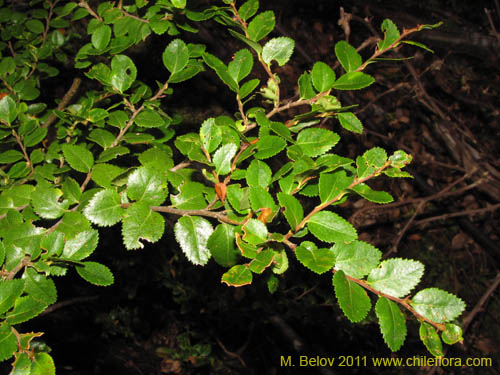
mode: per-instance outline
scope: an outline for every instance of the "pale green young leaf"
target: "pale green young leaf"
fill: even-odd
[[[333,85],[333,88],[337,90],[356,90],[364,88],[369,86],[376,81],[372,76],[361,72],[350,72],[343,75],[337,79]]]
[[[291,195],[281,192],[277,194],[278,200],[281,206],[285,208],[284,215],[292,230],[294,230],[302,220],[304,215],[303,208],[299,201]]]
[[[100,226],[110,226],[115,224],[121,220],[123,216],[124,210],[121,206],[121,197],[114,189],[106,189],[95,194],[85,208],[83,212],[86,218],[90,220],[93,223]]]
[[[259,186],[263,188],[267,188],[270,184],[272,180],[272,172],[270,167],[265,163],[259,160],[253,159],[246,171],[246,179],[248,186],[253,187]]]
[[[57,298],[57,292],[55,284],[53,280],[49,279],[43,274],[39,273],[32,268],[26,268],[22,277],[25,281],[25,292],[46,305],[50,305],[56,302]]]
[[[279,252],[275,252],[274,256],[273,261],[274,264],[272,269],[273,273],[278,274],[282,274],[287,271],[289,266],[289,262],[287,254],[285,250],[284,249]]]
[[[200,265],[205,265],[208,261],[211,255],[210,251],[207,246],[208,240],[213,232],[213,228],[209,221],[201,217],[195,216],[182,216],[177,222],[174,227],[175,237],[185,255],[193,264]]]
[[[353,132],[361,134],[363,131],[363,126],[361,122],[354,113],[350,112],[342,112],[337,114],[337,117],[342,127],[347,130]]]
[[[179,187],[180,192],[176,195],[170,195],[171,201],[173,206],[179,209],[183,209],[187,210],[192,209],[204,209],[208,204],[202,192],[204,191],[205,187],[202,183],[189,181]]]
[[[297,139],[297,143],[302,149],[305,155],[312,157],[315,157],[324,154],[337,144],[340,139],[339,135],[329,130],[320,128],[308,128],[303,130],[298,134]]]
[[[236,265],[223,274],[221,281],[229,286],[239,287],[245,285],[252,284],[252,273],[247,266],[243,265]]]
[[[5,321],[11,325],[18,324],[24,322],[33,318],[40,314],[48,305],[30,296],[24,296],[16,299],[15,305],[13,310],[7,314]]]
[[[421,340],[431,354],[437,357],[442,357],[443,355],[442,347],[442,343],[438,334],[433,326],[426,322],[422,321],[420,325],[419,331],[419,335]]]
[[[240,253],[235,243],[235,227],[225,223],[221,223],[210,236],[207,242],[207,246],[214,260],[220,265],[226,267],[234,266]]]
[[[63,192],[59,189],[51,188],[45,185],[42,186],[38,185],[35,190],[31,196],[33,208],[36,213],[40,216],[47,219],[54,219],[59,217],[63,215],[66,211],[69,206],[69,202],[65,201],[59,202],[59,198],[63,196]]]
[[[427,288],[417,293],[412,299],[410,305],[421,315],[437,323],[443,323],[451,321],[460,315],[465,310],[465,303],[459,298],[452,294],[437,288]]]
[[[44,352],[34,353],[34,358],[32,362],[31,361],[30,375],[55,375],[56,373],[55,369],[55,365],[52,357],[48,353]]]
[[[347,176],[345,170],[340,170],[333,173],[321,173],[319,180],[319,195],[322,203],[329,202],[335,198],[339,198],[342,193],[349,187],[354,180],[354,176]]]
[[[273,60],[277,62],[279,66],[285,65],[289,60],[293,52],[295,45],[295,43],[293,39],[286,37],[280,37],[269,40],[264,46],[262,52],[262,59],[266,64],[270,65]]]
[[[186,0],[171,0],[173,6],[177,8],[184,9],[186,6]]]
[[[341,241],[336,242],[333,248],[336,257],[335,268],[343,271],[347,274],[358,279],[363,278],[379,264],[382,254],[377,248],[365,242],[357,240],[347,244]]]
[[[384,34],[384,39],[378,42],[377,46],[379,50],[383,50],[390,47],[394,43],[400,38],[400,33],[396,25],[389,19],[385,19],[381,25],[381,29]]]
[[[260,221],[256,219],[250,219],[242,228],[244,233],[243,240],[251,244],[257,245],[266,241],[268,234],[268,230],[265,224]]]
[[[350,321],[354,323],[365,319],[371,307],[371,302],[364,289],[354,282],[347,279],[343,271],[340,270],[335,273],[333,277],[333,284],[337,300],[343,312]]]
[[[295,254],[300,263],[302,263],[305,267],[318,274],[322,274],[327,271],[331,269],[334,265],[335,261],[335,255],[332,249],[322,248],[318,249],[316,245],[312,242],[308,241],[303,241],[295,250]]]
[[[112,86],[121,93],[122,93],[129,89],[133,83],[136,79],[137,73],[137,69],[133,61],[128,56],[122,55],[116,55],[112,58],[111,65],[111,79],[110,81]]]
[[[219,148],[215,153],[213,158],[213,162],[215,166],[217,175],[224,175],[228,174],[231,170],[231,164],[232,160],[236,153],[238,149],[237,145],[232,143],[228,143]]]
[[[205,150],[209,153],[215,151],[220,144],[222,140],[222,132],[221,127],[216,125],[214,118],[207,118],[202,124],[200,130],[200,139],[203,146]]]
[[[6,121],[5,122],[10,125],[17,117],[18,113],[16,102],[8,95],[0,99],[0,120]]]
[[[274,251],[270,249],[266,249],[257,254],[257,256],[250,262],[249,267],[250,270],[255,273],[260,274],[267,268],[271,265],[274,257],[275,253]]]
[[[403,314],[396,303],[380,295],[375,307],[375,312],[379,321],[379,326],[385,342],[393,352],[398,351],[404,342],[407,334],[407,330],[405,318]]]
[[[24,280],[18,279],[11,280],[3,280],[0,284],[0,314],[2,314],[9,310],[14,304],[16,300],[22,293],[25,285]]]
[[[384,191],[376,191],[372,189],[365,183],[362,183],[355,186],[351,189],[367,200],[373,202],[383,204],[392,202],[394,200],[392,196],[388,193]]]
[[[154,169],[148,166],[141,166],[128,176],[128,184],[127,195],[130,199],[143,202],[152,205],[158,205],[163,203],[168,193],[166,186],[165,178]]]
[[[102,50],[106,48],[110,42],[112,31],[110,26],[103,24],[101,24],[98,28],[93,31],[91,39],[92,44],[94,48],[98,50]]]
[[[360,67],[362,63],[362,59],[354,47],[345,41],[339,41],[335,46],[335,53],[339,62],[347,73],[354,71]]]
[[[141,127],[148,128],[152,128],[161,127],[165,125],[165,121],[163,117],[157,112],[151,109],[146,108],[138,114],[134,120],[135,124]]]
[[[76,261],[79,261],[86,258],[92,254],[96,248],[98,243],[99,236],[99,232],[94,229],[90,229],[79,233],[73,238],[67,241],[66,242],[62,254],[65,258]]]
[[[424,273],[424,265],[418,261],[394,258],[382,262],[379,266],[371,271],[367,279],[368,283],[374,288],[386,294],[396,297],[401,298],[409,294],[410,292],[419,282]]]
[[[445,330],[442,332],[441,337],[443,341],[444,342],[449,345],[452,345],[458,342],[463,342],[463,335],[462,337],[463,332],[461,327],[457,325],[448,323],[445,326]]]
[[[275,16],[273,11],[266,11],[259,14],[249,23],[248,28],[248,32],[249,36],[252,41],[257,42],[266,36],[274,29],[275,25]]]
[[[163,216],[157,212],[150,210],[147,203],[141,201],[130,206],[125,212],[125,216],[122,222],[122,235],[125,246],[128,250],[143,248],[144,246],[140,240],[144,240],[153,243],[159,240],[163,234],[165,225]]]
[[[228,65],[228,72],[235,82],[239,83],[243,79],[252,71],[253,63],[253,57],[251,53],[248,49],[242,49],[235,53],[232,61]]]
[[[63,155],[68,163],[74,170],[84,173],[89,173],[94,164],[94,159],[93,154],[82,145],[74,145],[66,144],[62,146]]]
[[[402,168],[406,165],[410,163],[412,160],[412,156],[401,150],[398,150],[394,152],[394,154],[389,157],[389,161],[391,162],[391,166],[395,167],[396,168]]]
[[[357,238],[357,233],[355,228],[346,220],[335,213],[327,211],[320,211],[311,217],[308,222],[307,226],[311,233],[320,240],[331,243],[334,242],[338,243],[341,242],[351,242]]]
[[[267,135],[261,137],[257,143],[257,153],[255,154],[255,158],[260,159],[266,159],[277,154],[283,150],[286,146],[286,141],[280,137]]]
[[[0,361],[4,361],[12,357],[12,356],[17,349],[17,339],[10,327],[7,323],[2,323],[0,326]]]
[[[319,61],[314,64],[311,74],[312,80],[315,89],[319,92],[324,92],[329,90],[332,88],[336,78],[335,73],[330,66],[323,62]]]
[[[248,0],[242,4],[238,10],[238,13],[241,18],[245,21],[246,21],[250,18],[255,15],[259,7],[259,1],[257,0]]]
[[[100,286],[108,286],[114,283],[114,277],[112,273],[108,267],[99,263],[95,262],[83,262],[83,266],[77,266],[76,270],[81,277],[92,284]]]
[[[180,39],[173,39],[165,49],[162,55],[162,60],[164,65],[169,71],[172,75],[183,70],[187,66],[189,59],[189,51],[185,43]]]
[[[363,156],[365,160],[368,165],[369,166],[377,168],[382,168],[380,167],[384,166],[388,159],[387,154],[385,150],[379,147],[374,147],[364,153]]]

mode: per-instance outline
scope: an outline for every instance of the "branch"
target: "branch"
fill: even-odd
[[[60,111],[64,110],[71,100],[76,93],[81,83],[81,79],[77,77],[78,78],[74,78],[72,85],[63,97],[61,101],[57,107],[56,110]],[[57,115],[56,115],[52,112],[42,126],[43,128],[47,128],[48,127],[57,119]]]

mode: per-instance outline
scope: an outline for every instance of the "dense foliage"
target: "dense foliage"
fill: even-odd
[[[375,311],[384,341],[395,352],[405,343],[407,314],[420,320],[420,338],[433,355],[442,356],[442,341],[450,345],[462,340],[460,327],[453,323],[466,307],[460,298],[434,287],[411,294],[425,272],[421,262],[400,258],[382,259],[382,251],[358,239],[357,230],[334,209],[354,194],[381,205],[394,200],[388,192],[373,190],[366,182],[382,175],[393,178],[412,177],[402,169],[412,160],[403,150],[388,156],[384,149],[375,146],[353,160],[332,152],[341,136],[321,123],[324,118],[334,118],[336,124],[351,132],[362,133],[363,125],[350,108],[342,105],[334,94],[339,90],[361,90],[375,81],[364,69],[388,51],[407,43],[428,49],[406,37],[432,25],[422,25],[401,32],[388,18],[380,25],[385,37],[366,60],[347,41],[339,41],[331,48],[339,63],[332,67],[319,60],[297,80],[297,96],[285,99],[280,91],[281,78],[275,71],[287,64],[294,52],[295,41],[287,36],[270,37],[276,23],[273,11],[259,12],[259,0],[240,2],[225,0],[204,9],[190,9],[185,0],[136,0],[134,5],[102,1],[95,9],[88,2],[32,1],[26,10],[0,0],[0,88],[0,258],[1,272],[0,295],[0,361],[14,357],[12,374],[50,374],[56,372],[51,355],[30,345],[41,333],[19,333],[18,325],[37,316],[58,300],[53,276],[64,276],[71,266],[89,283],[105,286],[113,283],[113,274],[107,266],[90,260],[99,243],[99,228],[121,224],[124,247],[129,250],[142,248],[144,240],[153,243],[163,237],[166,214],[176,220],[173,232],[183,254],[195,265],[205,265],[211,258],[226,269],[220,280],[232,288],[247,285],[256,277],[266,278],[270,294],[275,292],[291,261],[297,261],[316,275],[331,272],[334,295],[347,318],[354,323],[365,319],[375,298]],[[184,129],[182,118],[170,114],[162,99],[174,95],[178,83],[187,81],[205,69],[212,69],[233,94],[235,114],[205,118],[196,130]],[[195,32],[198,24],[213,18],[246,47],[237,50],[227,64],[200,44],[187,43],[180,38],[181,31]],[[128,51],[154,35],[164,36],[162,60],[168,78],[153,87],[137,79],[137,68]],[[54,109],[39,92],[60,74],[58,65],[81,70],[90,89],[78,94],[79,77]],[[300,115],[284,119],[286,111],[294,106],[304,109]],[[264,83],[256,76],[257,67],[268,75]],[[77,28],[85,29],[88,35],[78,35]]]

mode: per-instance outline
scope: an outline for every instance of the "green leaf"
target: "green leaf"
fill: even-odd
[[[247,266],[243,265],[236,265],[223,274],[221,281],[229,286],[239,287],[245,285],[252,284],[252,273]]]
[[[394,154],[389,157],[389,161],[391,162],[391,166],[397,168],[402,168],[408,164],[412,161],[412,156],[401,150],[397,150]]]
[[[303,219],[304,214],[302,206],[296,198],[291,195],[280,192],[277,194],[278,200],[281,206],[285,208],[284,215],[292,230],[295,231],[298,225]]]
[[[128,176],[128,184],[127,195],[130,199],[143,202],[150,205],[159,205],[164,202],[168,193],[166,186],[165,178],[161,175],[153,168],[149,166],[141,166]]]
[[[448,323],[445,326],[445,330],[442,332],[441,337],[443,341],[444,342],[449,345],[452,345],[458,342],[463,342],[462,332],[462,328],[457,325]]]
[[[258,249],[255,245],[244,242],[241,238],[237,232],[236,235],[236,242],[237,246],[240,251],[242,256],[249,259],[255,259],[258,253]]]
[[[376,81],[372,76],[361,72],[350,72],[343,75],[336,80],[333,86],[334,89],[339,90],[356,90],[364,88],[369,86]]]
[[[205,197],[202,193],[206,187],[202,183],[188,181],[179,187],[180,192],[176,195],[171,195],[171,199],[172,205],[178,208],[187,210],[192,209],[202,209],[206,208],[207,204]]]
[[[235,227],[225,223],[221,223],[210,236],[207,242],[207,246],[214,260],[220,265],[226,267],[234,266],[240,253],[235,243]]]
[[[165,49],[162,55],[163,64],[169,71],[172,75],[181,71],[187,66],[189,59],[189,51],[185,43],[180,39],[173,39]]]
[[[160,127],[165,125],[165,121],[163,117],[157,112],[151,109],[145,109],[141,112],[140,112],[134,120],[135,124],[141,127],[148,128],[153,128]]]
[[[36,353],[35,352],[33,361],[31,362],[31,366],[30,375],[55,375],[55,366],[54,362],[52,358],[48,353],[44,352]]]
[[[348,244],[340,242],[336,243],[333,248],[336,258],[335,268],[343,271],[347,274],[358,279],[362,278],[375,268],[379,264],[382,254],[378,249],[371,245],[362,241],[354,241]]]
[[[74,145],[66,144],[62,146],[62,149],[65,159],[72,168],[77,171],[84,173],[88,173],[91,169],[94,164],[94,158],[92,153],[83,146],[79,145]]]
[[[321,203],[329,202],[335,198],[339,198],[342,193],[349,187],[354,180],[354,176],[347,177],[345,170],[341,170],[333,173],[321,173],[319,180],[319,192]]]
[[[263,188],[259,186],[249,187],[249,193],[252,210],[256,212],[260,209],[264,208],[268,208],[272,210],[272,211],[276,211],[276,205],[271,194]]]
[[[213,158],[213,162],[215,166],[217,175],[224,175],[228,174],[231,170],[231,162],[236,153],[238,149],[238,145],[231,143],[227,143],[219,148],[215,153]]]
[[[110,81],[112,86],[121,93],[122,93],[129,89],[133,83],[136,79],[137,73],[137,69],[135,65],[131,59],[127,56],[123,55],[116,55],[112,58],[111,65],[111,72]]]
[[[25,292],[35,299],[47,305],[55,303],[57,299],[57,293],[55,284],[53,280],[49,279],[44,275],[36,271],[32,268],[26,268],[22,278],[25,280]]]
[[[20,151],[14,150],[9,150],[4,152],[0,153],[0,164],[10,164],[22,159],[23,159],[23,155]]]
[[[16,300],[22,293],[25,285],[24,280],[16,279],[11,280],[3,280],[0,284],[0,314],[2,314],[9,310],[14,304]]]
[[[402,171],[398,168],[391,167],[382,171],[382,173],[392,178],[413,178],[413,176],[409,173],[405,171]]]
[[[33,318],[40,314],[48,305],[29,296],[23,296],[25,297],[20,297],[16,300],[13,311],[8,313],[5,321],[11,325],[18,324],[24,322]]]
[[[77,234],[83,230],[91,229],[91,225],[89,221],[79,212],[75,212],[72,211],[65,213],[59,226],[57,229],[64,233],[66,238],[73,238]]]
[[[274,60],[281,66],[285,65],[289,60],[293,52],[295,45],[295,43],[293,39],[286,37],[279,37],[269,40],[264,46],[262,52],[262,58],[265,63],[269,65]]]
[[[404,315],[400,310],[397,304],[382,296],[380,296],[376,304],[375,309],[376,314],[379,321],[379,326],[385,342],[393,352],[398,351],[404,342],[407,334],[407,329]]]
[[[66,258],[75,261],[79,261],[86,258],[92,254],[95,250],[97,246],[99,237],[99,232],[94,229],[89,229],[91,230],[86,230],[79,233],[73,238],[67,241],[66,242],[63,251],[62,255]]]
[[[44,24],[39,20],[33,19],[26,21],[25,25],[28,30],[36,34],[42,34],[45,28]]]
[[[253,79],[244,83],[241,87],[239,92],[240,96],[240,99],[244,99],[254,91],[260,83],[260,79]]]
[[[253,159],[246,171],[246,180],[249,187],[255,187],[259,186],[263,188],[267,188],[271,184],[272,180],[272,172],[270,167],[265,163],[259,160]]]
[[[171,0],[173,6],[177,8],[184,9],[186,6],[186,0]]]
[[[327,211],[320,211],[311,217],[308,222],[307,226],[311,233],[319,239],[319,240],[327,242],[351,242],[357,238],[357,233],[354,227],[344,219],[335,213]]]
[[[324,92],[329,90],[332,88],[336,78],[335,73],[326,63],[319,61],[314,64],[311,74],[312,80],[315,89],[319,92]]]
[[[421,315],[437,323],[443,323],[451,321],[460,315],[465,310],[465,303],[459,298],[445,291],[435,288],[427,288],[417,293],[412,299],[410,305]]]
[[[431,49],[425,45],[419,42],[407,40],[402,40],[404,41],[400,41],[403,43],[415,46],[423,49],[429,52],[434,53],[434,50]]]
[[[383,191],[378,191],[372,190],[366,183],[362,183],[355,186],[351,189],[367,200],[373,202],[383,204],[392,202],[394,200],[392,196],[388,193]]]
[[[253,272],[258,274],[262,274],[266,268],[268,268],[272,263],[274,256],[275,252],[274,251],[270,249],[266,249],[257,254],[257,256],[251,261],[249,265],[249,269]]]
[[[385,150],[379,147],[375,147],[371,149],[366,151],[363,155],[364,158],[367,164],[372,167],[379,168],[383,167],[387,161],[387,154]]]
[[[266,225],[260,221],[256,219],[250,219],[242,228],[244,232],[243,240],[251,244],[257,245],[266,241],[267,240],[268,232]]]
[[[321,274],[329,270],[334,266],[335,260],[335,256],[334,252],[330,249],[324,248],[318,249],[314,243],[309,241],[303,241],[295,250],[295,254],[300,263],[302,263],[305,267],[318,274]]]
[[[442,357],[443,355],[442,347],[442,343],[437,332],[435,328],[430,325],[430,324],[425,322],[421,322],[419,330],[419,334],[420,338],[424,344],[431,354],[437,357]]]
[[[339,305],[346,316],[351,322],[359,322],[365,318],[371,308],[371,302],[364,289],[357,284],[347,279],[343,271],[340,270],[335,273],[333,277],[333,283],[336,297],[338,301]]]
[[[113,180],[124,172],[124,169],[114,165],[101,163],[102,164],[97,164],[93,167],[92,172],[92,180],[99,185],[106,188],[111,188]]]
[[[286,251],[284,249],[279,252],[275,252],[275,254],[273,260],[274,265],[272,269],[273,273],[278,274],[282,274],[287,271],[288,267],[289,267],[289,263]]]
[[[251,53],[248,49],[242,49],[237,52],[234,56],[232,61],[228,65],[228,72],[235,82],[239,83],[243,79],[248,76],[252,70],[253,64],[253,57]]]
[[[107,286],[112,285],[114,281],[114,277],[112,273],[108,267],[99,263],[93,262],[83,262],[83,266],[77,266],[76,269],[79,275],[84,279],[94,285],[103,286]]]
[[[280,137],[276,136],[271,136],[267,135],[261,137],[257,143],[257,152],[254,156],[258,159],[266,159],[279,153],[286,147],[287,143],[285,140]]]
[[[362,62],[362,58],[361,57],[353,46],[348,43],[344,41],[339,41],[335,46],[335,53],[339,62],[347,73],[354,71],[361,66]]]
[[[213,228],[209,221],[201,217],[195,216],[182,216],[177,222],[174,227],[175,237],[185,255],[193,264],[200,265],[205,265],[208,261],[211,255],[210,251],[207,246],[208,240],[213,232]]]
[[[279,285],[279,280],[276,276],[272,275],[270,275],[267,281],[267,284],[268,290],[270,294],[274,294],[277,290]]]
[[[242,4],[238,10],[238,13],[241,18],[245,21],[246,21],[250,18],[255,15],[259,7],[259,1],[257,0],[247,0],[246,2]]]
[[[54,219],[59,217],[63,215],[70,204],[67,201],[59,202],[59,198],[63,195],[63,191],[44,185],[38,185],[35,191],[31,194],[32,204],[34,209],[37,214],[43,218],[50,219]]]
[[[342,112],[337,114],[337,117],[342,127],[347,130],[353,132],[361,134],[363,131],[363,126],[361,122],[357,117],[356,115],[351,112]]]
[[[274,29],[275,25],[275,16],[273,11],[266,11],[259,14],[249,23],[248,28],[248,33],[251,40],[257,42],[266,36]]]
[[[299,77],[298,82],[299,90],[301,99],[310,99],[316,96],[316,93],[313,87],[312,79],[310,74],[308,73],[304,73]]]
[[[125,212],[125,217],[122,222],[122,235],[125,246],[128,250],[141,248],[145,247],[140,240],[142,239],[152,243],[158,241],[163,235],[165,225],[163,216],[157,212],[150,210],[148,204],[141,202],[131,205]]]
[[[215,56],[209,53],[205,52],[203,55],[203,59],[207,65],[211,67],[216,73],[219,77],[232,91],[237,92],[238,86],[236,82],[229,73],[227,68],[225,64],[219,59]]]
[[[261,54],[262,52],[262,46],[258,43],[246,37],[246,36],[231,29],[229,29],[229,33],[236,38],[242,41],[252,48],[257,54]]]
[[[17,349],[17,341],[16,337],[12,331],[10,325],[4,323],[0,325],[0,361],[4,361],[12,357],[12,356]]]
[[[102,50],[106,48],[110,42],[112,31],[110,26],[103,24],[93,31],[91,39],[92,44],[96,50]]]
[[[18,112],[17,109],[16,102],[8,95],[3,97],[0,101],[0,120],[2,120],[6,122],[6,123],[10,125],[17,117]]]
[[[200,130],[200,139],[205,150],[209,153],[215,151],[220,144],[222,140],[222,132],[221,127],[217,126],[214,118],[207,118],[202,124]]]
[[[23,141],[25,147],[32,147],[36,145],[45,139],[46,136],[48,131],[47,128],[38,127],[35,130],[24,136]]]
[[[396,297],[401,298],[409,294],[412,289],[418,284],[424,272],[424,265],[418,261],[394,258],[382,262],[379,267],[371,271],[367,279],[368,283],[376,289],[386,294]]]
[[[382,23],[381,28],[382,32],[384,32],[384,39],[378,42],[377,46],[380,51],[390,47],[393,43],[397,41],[398,38],[400,38],[400,33],[396,25],[389,19],[385,19]]]
[[[324,154],[337,144],[340,139],[339,135],[329,130],[320,128],[308,128],[303,130],[298,134],[297,139],[297,143],[302,149],[304,154],[311,157],[315,157]]]
[[[121,206],[121,196],[114,190],[110,189],[106,189],[95,194],[86,207],[85,206],[84,213],[85,217],[95,224],[101,226],[110,226],[115,224],[121,220],[123,216],[124,210]]]

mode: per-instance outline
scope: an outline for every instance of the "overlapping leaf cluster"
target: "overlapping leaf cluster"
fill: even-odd
[[[259,11],[259,0],[248,0],[238,5],[232,0],[201,10],[191,10],[185,0],[136,1],[134,5],[124,6],[108,1],[93,9],[84,1],[57,6],[56,2],[45,1],[25,13],[0,4],[1,39],[0,162],[0,276],[0,361],[14,356],[13,374],[54,374],[54,365],[49,353],[32,351],[30,343],[40,333],[19,333],[15,326],[37,316],[58,299],[53,277],[63,275],[73,266],[81,277],[95,285],[110,285],[114,278],[108,267],[88,259],[98,247],[99,228],[120,224],[125,248],[131,250],[159,240],[165,233],[164,215],[173,215],[176,221],[173,234],[183,253],[193,264],[203,266],[212,258],[226,269],[221,280],[232,287],[251,284],[254,277],[266,277],[271,294],[279,288],[279,278],[295,260],[316,274],[331,272],[334,291],[341,309],[352,323],[364,320],[373,305],[367,291],[377,298],[375,309],[383,337],[391,350],[399,350],[406,336],[406,320],[401,306],[421,321],[420,338],[434,355],[441,355],[440,329],[444,342],[451,344],[462,339],[460,328],[452,323],[465,308],[461,299],[433,287],[409,296],[424,274],[423,264],[412,260],[390,259],[381,262],[381,251],[359,239],[355,228],[335,211],[335,206],[354,194],[379,204],[394,200],[388,192],[372,190],[367,181],[378,176],[409,177],[402,169],[412,158],[402,150],[390,155],[377,146],[353,159],[334,153],[339,134],[318,124],[326,117],[350,132],[361,133],[364,125],[334,94],[340,90],[360,90],[374,83],[374,77],[364,72],[367,65],[405,41],[404,37],[429,25],[402,32],[388,19],[381,24],[384,35],[372,56],[364,60],[352,45],[342,40],[331,47],[341,67],[336,70],[320,60],[298,78],[299,99],[282,98],[276,66],[288,64],[296,44],[290,37],[271,37],[276,21],[273,11]],[[162,104],[161,98],[175,93],[175,84],[189,79],[206,69],[212,69],[235,96],[235,115],[206,118],[196,131],[182,131],[182,120]],[[87,37],[76,53],[74,64],[99,89],[86,91],[71,104],[62,103],[56,109],[38,100],[43,82],[59,73],[50,63],[69,59],[62,48],[76,41],[69,23],[87,19]],[[167,79],[154,88],[138,80],[137,67],[126,51],[153,34],[170,36],[161,55]],[[186,43],[179,37],[180,31],[195,31],[197,23],[212,19],[220,23],[243,45],[228,63],[207,51],[204,45]],[[303,114],[283,120],[288,107],[305,107]],[[266,83],[252,76],[256,65],[260,65],[268,75]],[[48,128],[52,128],[56,137],[48,137]]]

